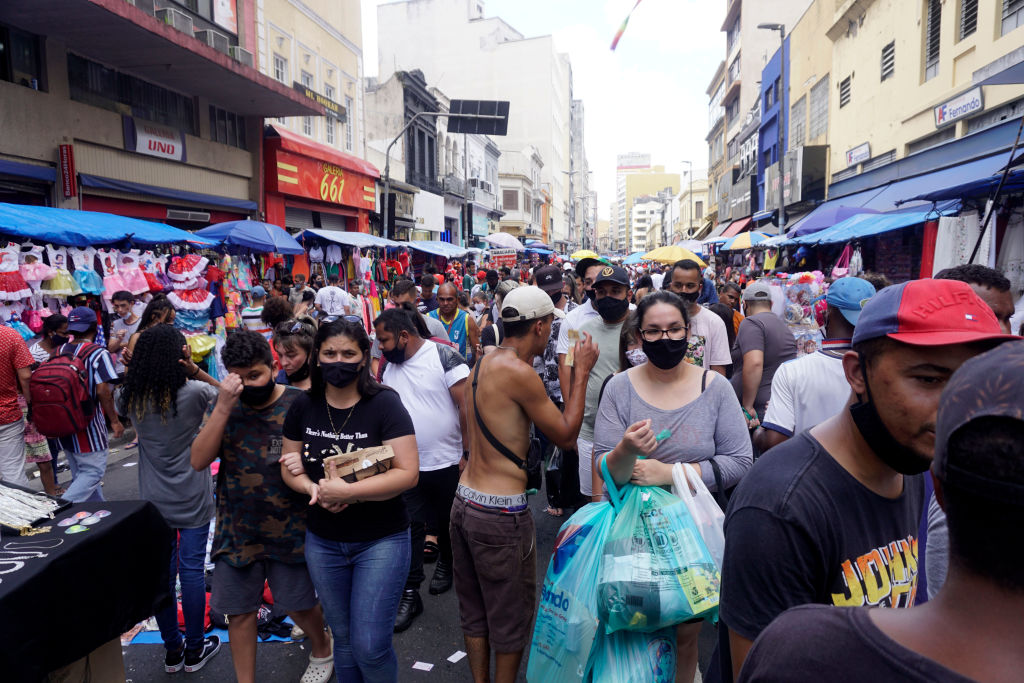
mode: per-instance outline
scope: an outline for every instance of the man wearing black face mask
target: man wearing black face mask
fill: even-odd
[[[566,364],[566,357],[570,349],[579,337],[578,333],[583,324],[589,319],[599,317],[593,306],[594,292],[594,281],[603,268],[609,264],[601,260],[586,257],[578,262],[575,269],[576,273],[583,282],[584,292],[584,300],[574,311],[568,313],[559,330],[556,346],[556,353],[559,364],[559,381],[563,398],[568,401],[567,395],[572,385],[572,367]]]
[[[594,280],[595,299],[593,305],[599,317],[588,320],[581,328],[581,333],[589,333],[601,353],[588,381],[584,418],[577,442],[577,449],[579,456],[579,474],[581,491],[586,496],[600,496],[599,475],[596,484],[592,466],[594,430],[597,414],[601,387],[606,379],[619,369],[618,352],[622,327],[629,313],[629,277],[625,269],[615,266],[603,266]]]
[[[687,305],[687,310],[690,320],[690,335],[689,346],[685,360],[700,367],[709,368],[725,376],[727,367],[732,362],[725,325],[721,318],[703,308],[698,302],[704,283],[700,265],[691,259],[683,259],[673,264],[665,276],[663,288],[678,294]]]
[[[930,465],[935,443],[935,424],[940,394],[952,374],[963,362],[1010,335],[1002,335],[993,311],[963,282],[924,279],[886,288],[865,303],[842,365],[853,393],[845,411],[772,449],[771,455],[756,461],[731,498],[725,523],[726,540],[720,608],[727,638],[720,639],[724,681],[739,670],[754,639],[779,614],[790,607],[812,603],[854,606],[912,607],[917,599],[919,555],[918,529],[925,500],[923,474]]]

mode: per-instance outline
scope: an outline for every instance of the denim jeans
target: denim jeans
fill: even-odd
[[[209,526],[205,525],[197,528],[177,529],[172,545],[170,564],[170,589],[173,597],[176,576],[180,576],[182,611],[186,627],[185,644],[188,649],[197,649],[203,646],[204,636],[206,596],[204,566],[205,555]],[[177,651],[183,642],[179,627],[176,599],[172,604],[155,615],[166,650]]]
[[[334,637],[334,666],[338,683],[392,683],[398,680],[397,660],[392,643],[393,630],[399,603],[408,571],[411,551],[410,530],[406,530],[371,542],[351,543],[332,541],[307,531],[305,549],[308,570],[318,593],[326,618]]]
[[[108,450],[95,452],[77,453],[65,452],[72,474],[72,481],[62,497],[69,501],[78,503],[104,500],[102,493],[102,479],[105,473],[108,456]]]
[[[0,426],[0,478],[10,483],[25,487],[29,487],[29,481],[25,473],[26,466],[24,434],[25,422],[21,417],[16,421]]]

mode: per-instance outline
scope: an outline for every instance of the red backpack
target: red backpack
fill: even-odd
[[[39,366],[31,375],[29,384],[33,422],[42,435],[52,438],[64,437],[83,432],[94,414],[95,406],[88,389],[88,370],[85,365],[85,359],[94,351],[103,347],[94,343],[68,344],[62,352]]]

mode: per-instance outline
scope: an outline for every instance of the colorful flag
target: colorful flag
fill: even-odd
[[[612,41],[610,48],[613,52],[616,48],[627,27],[630,17],[642,0],[636,0],[636,2],[621,24]]]

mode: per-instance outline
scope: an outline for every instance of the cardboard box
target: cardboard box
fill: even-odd
[[[393,447],[385,445],[377,447],[368,448],[328,457],[323,460],[325,475],[330,480],[331,474],[327,463],[334,462],[337,466],[337,473],[346,481],[352,483],[389,470],[394,456]]]

